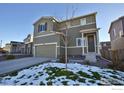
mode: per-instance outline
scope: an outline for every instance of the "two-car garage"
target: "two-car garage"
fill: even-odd
[[[35,47],[35,56],[38,57],[43,57],[56,58],[57,56],[57,52],[56,45],[58,44],[42,44],[38,45],[35,45],[34,49]]]

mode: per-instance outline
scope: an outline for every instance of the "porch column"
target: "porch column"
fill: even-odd
[[[83,42],[82,49],[82,55],[84,55],[84,33],[82,33],[82,41],[83,39],[82,44]]]
[[[99,47],[99,30],[96,31],[97,39],[97,48],[98,54],[100,54]]]
[[[33,57],[35,57],[35,44],[33,47]]]

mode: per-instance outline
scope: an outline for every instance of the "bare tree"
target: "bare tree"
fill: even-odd
[[[77,8],[74,9],[73,5],[72,7],[72,14],[70,18],[69,17],[69,11],[67,6],[66,11],[66,20],[70,20],[68,21],[70,22],[66,21],[65,26],[65,33],[63,32],[55,32],[63,37],[62,38],[62,39],[64,43],[65,49],[65,60],[66,68],[67,70],[68,57],[68,52],[67,54],[68,49],[67,51],[68,47],[67,49],[68,45],[68,35],[69,27],[69,23],[73,22],[73,20],[72,20],[77,9]]]

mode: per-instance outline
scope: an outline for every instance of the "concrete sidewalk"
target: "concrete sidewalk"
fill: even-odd
[[[0,64],[0,76],[2,76],[8,73],[20,70],[24,68],[25,68],[35,65],[42,63],[47,62],[51,60],[51,58],[43,58],[33,57],[29,57],[27,58],[15,59],[15,60],[1,61]]]

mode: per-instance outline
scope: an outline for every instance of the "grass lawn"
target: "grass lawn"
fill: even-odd
[[[1,85],[43,85],[41,86],[48,85],[58,85],[56,86],[63,85],[71,85],[75,86],[80,85],[90,86],[105,85],[124,85],[124,72],[111,70],[112,69],[102,69],[98,67],[92,66],[83,65],[75,63],[69,63],[67,69],[65,69],[65,64],[61,63],[45,63],[40,65],[31,67],[27,69],[25,69],[21,71],[13,73],[10,75],[3,77],[1,77],[0,82]]]

